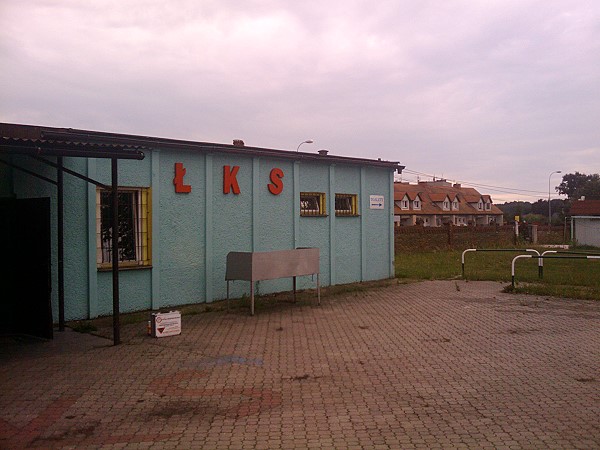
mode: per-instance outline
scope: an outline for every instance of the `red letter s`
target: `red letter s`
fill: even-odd
[[[285,176],[282,170],[278,168],[273,168],[270,173],[270,177],[271,183],[268,184],[268,188],[270,192],[274,195],[278,195],[282,192],[283,188],[283,183],[282,178]]]

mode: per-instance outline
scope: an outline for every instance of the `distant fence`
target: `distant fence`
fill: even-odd
[[[441,227],[429,227],[417,226],[395,227],[395,251],[435,250],[503,247],[526,243],[522,233],[516,243],[513,225],[494,226],[496,225],[468,227],[446,225]],[[565,244],[564,227],[560,226],[551,227],[539,225],[537,230],[538,244]]]

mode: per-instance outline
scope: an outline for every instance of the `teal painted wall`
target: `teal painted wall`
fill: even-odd
[[[226,263],[226,256],[229,251],[252,251],[252,169],[253,165],[251,157],[213,155],[213,216],[211,233],[213,242],[211,264],[211,279],[214,297],[206,300],[221,299],[226,297],[225,269]],[[231,191],[228,195],[223,192],[223,169],[225,165],[240,167],[237,176],[240,194],[235,194]],[[234,283],[231,292],[232,296],[236,297],[242,294],[242,283]]]
[[[204,183],[205,163],[205,156],[186,152],[162,152],[153,154],[153,158],[159,158],[160,166],[158,181],[160,197],[153,203],[153,213],[159,211],[159,221],[153,220],[153,230],[157,231],[156,235],[158,239],[153,239],[153,263],[155,253],[159,256],[160,264],[152,269],[158,272],[158,278],[160,294],[157,307],[169,305],[196,303],[205,301],[204,292],[205,250],[206,246],[204,229],[206,216],[206,191]],[[192,186],[191,192],[186,194],[175,193],[173,182],[174,174],[174,164],[181,161],[186,169],[184,183]]]
[[[366,270],[362,277],[364,281],[387,278],[391,277],[390,272],[390,266],[392,263],[392,258],[390,258],[390,241],[393,245],[393,235],[390,236],[390,221],[393,221],[393,214],[392,210],[393,202],[393,194],[390,198],[390,183],[393,183],[393,178],[387,173],[369,167],[365,167],[366,191],[366,196],[365,200],[368,207],[363,210],[364,220],[364,227],[363,231],[366,244],[366,259],[367,261]],[[372,209],[368,208],[370,195],[383,195],[385,198],[384,209]]]
[[[341,284],[354,282],[361,279],[361,217],[342,217],[335,217],[334,238],[334,245],[336,262],[335,267],[335,278],[336,284]],[[335,166],[335,193],[348,194],[360,194],[360,167],[352,166]],[[362,216],[365,212],[359,211]]]
[[[143,161],[119,160],[119,187],[152,187],[152,268],[119,271],[121,312],[162,308],[224,299],[226,295],[225,267],[227,253],[231,251],[265,251],[306,247],[320,248],[321,285],[328,285],[387,278],[393,274],[392,200],[393,178],[389,169],[338,164],[298,162],[245,155],[206,154],[198,152],[157,149],[147,152]],[[65,173],[65,292],[66,320],[72,320],[112,314],[112,272],[98,272],[96,268],[95,241],[96,218],[95,186]],[[56,227],[56,187],[16,171],[11,174],[15,193],[19,198],[50,196],[52,205],[53,306],[57,318]],[[111,182],[110,160],[65,158],[65,166],[106,184]],[[327,217],[299,217],[299,192],[324,192],[327,202]],[[359,194],[359,217],[336,217],[334,207],[335,193]],[[223,193],[223,169],[225,165],[240,167],[237,176],[241,194]],[[193,186],[190,194],[175,193],[173,179],[175,162],[183,163],[186,170],[184,183]],[[284,279],[258,282],[256,288],[260,294],[292,289],[292,280]],[[283,170],[283,191],[277,196],[269,192],[270,172],[274,167]],[[249,294],[249,282],[237,281],[231,284],[231,298]],[[55,169],[30,161],[24,161],[28,167],[35,166],[36,172],[55,179]],[[384,195],[385,210],[369,209],[369,195]],[[297,284],[300,289],[316,287],[312,277],[300,277]]]
[[[151,269],[144,268],[133,270],[119,270],[119,286],[120,308],[122,312],[151,309]],[[118,183],[120,187],[147,187],[151,185],[151,171],[153,154],[149,151],[145,159],[141,161],[133,160],[118,160]],[[92,306],[100,316],[112,314],[112,279],[111,272],[96,272],[95,267],[95,255],[88,272],[92,275],[96,274],[97,280],[97,305]],[[88,175],[95,180],[108,185],[111,185],[111,161],[107,159],[97,159],[96,164],[96,173]],[[96,228],[95,213],[93,223],[88,223],[89,229]],[[95,202],[88,202],[87,208],[96,208]],[[69,320],[68,314],[66,312],[67,320]],[[65,269],[65,279],[67,274]]]

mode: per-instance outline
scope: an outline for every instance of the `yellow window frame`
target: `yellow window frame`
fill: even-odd
[[[338,199],[350,199],[350,209],[337,209],[337,205],[335,212],[336,216],[358,216],[358,194],[335,193],[336,205]]]
[[[326,208],[326,194],[321,192],[300,192],[300,215],[307,217],[322,217],[327,215]],[[317,209],[314,208],[310,209],[303,207],[303,203],[311,203],[317,207]]]
[[[150,187],[119,187],[118,192],[134,192],[137,197],[137,205],[134,237],[135,235],[136,259],[119,261],[119,268],[137,268],[148,267],[152,265],[152,191]],[[101,231],[101,193],[111,191],[100,188],[96,188],[96,236],[97,268],[100,270],[108,270],[112,269],[112,260],[107,260],[105,250],[103,251]]]

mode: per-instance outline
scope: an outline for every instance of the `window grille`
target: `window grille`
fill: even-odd
[[[326,216],[325,197],[325,193],[310,193],[302,192],[300,195],[300,212],[301,216]]]
[[[336,216],[358,216],[358,203],[356,194],[341,194],[335,193],[335,210]]]
[[[147,266],[151,264],[150,245],[150,201],[149,188],[119,188],[117,193],[118,201],[118,258],[120,265],[127,266]],[[113,219],[112,194],[111,190],[97,189],[97,263],[100,268],[110,268],[112,264],[112,251]]]

